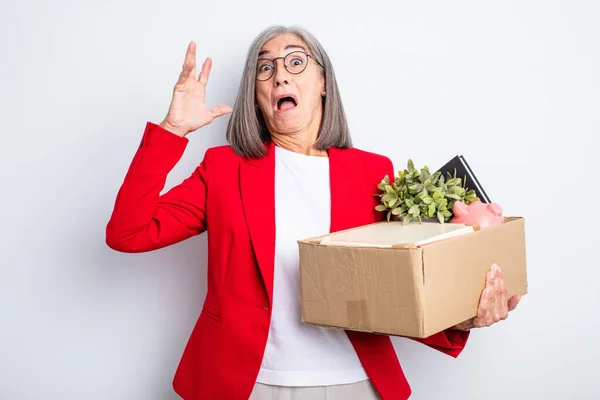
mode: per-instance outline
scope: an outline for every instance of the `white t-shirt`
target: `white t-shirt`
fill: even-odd
[[[330,183],[328,158],[303,155],[275,146],[275,199],[276,237],[272,317],[266,349],[257,381],[264,384],[284,386],[313,386],[343,384],[357,382],[368,378],[344,330],[322,328],[301,322],[298,245],[297,240],[328,233],[330,228]]]

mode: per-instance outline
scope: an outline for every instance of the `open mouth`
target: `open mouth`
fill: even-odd
[[[297,105],[297,101],[294,97],[290,96],[286,96],[278,99],[276,104],[277,106],[277,110],[280,111],[284,111],[292,109],[296,107]]]

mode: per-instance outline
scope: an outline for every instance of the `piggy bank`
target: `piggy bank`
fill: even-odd
[[[460,223],[468,225],[478,225],[480,229],[482,229],[503,223],[504,219],[501,206],[496,203],[483,203],[480,201],[476,201],[472,202],[468,205],[460,201],[456,201],[453,206],[454,217],[449,221],[452,223]]]

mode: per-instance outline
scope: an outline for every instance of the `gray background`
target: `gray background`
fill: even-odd
[[[104,243],[104,230],[118,189],[138,145],[146,121],[162,121],[190,39],[198,42],[198,63],[209,55],[215,60],[206,99],[211,106],[222,102],[233,105],[248,44],[261,29],[277,23],[302,25],[312,31],[328,50],[336,70],[356,147],[389,155],[398,170],[411,158],[420,166],[437,167],[457,153],[464,153],[492,198],[503,206],[506,214],[526,217],[530,292],[509,319],[491,328],[474,331],[465,351],[457,360],[405,339],[393,339],[416,399],[590,399],[599,397],[599,302],[597,137],[600,127],[600,3],[593,1],[385,1],[207,2],[156,1],[54,2],[3,0],[0,6],[0,193],[0,400],[57,399],[176,399],[170,384],[179,358],[201,308],[206,288],[206,239],[204,235],[149,254],[127,255],[111,251]],[[166,187],[177,184],[195,168],[207,147],[225,143],[224,132],[228,116],[189,136],[191,141],[182,160],[170,174]]]

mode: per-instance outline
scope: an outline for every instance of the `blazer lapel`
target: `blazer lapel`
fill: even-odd
[[[258,159],[248,159],[240,164],[240,189],[248,230],[270,304],[272,304],[276,229],[275,222],[275,163],[274,144],[271,142],[266,145],[269,152],[263,157]],[[364,207],[357,198],[357,191],[363,188],[364,184],[362,166],[360,160],[352,150],[331,148],[328,152],[330,168],[331,211],[330,232],[335,232],[357,226],[364,222],[360,212],[352,212]]]
[[[357,191],[360,192],[364,185],[362,166],[359,159],[354,151],[347,149],[341,149],[333,148],[329,150],[330,174],[331,200],[331,217],[330,232],[334,232],[355,227],[362,220],[355,217],[361,206],[357,198]]]
[[[272,306],[274,266],[275,242],[275,160],[273,143],[269,142],[266,146],[268,151],[266,155],[257,159],[248,159],[240,164],[240,190],[247,224],[252,244],[267,293],[269,304]]]

